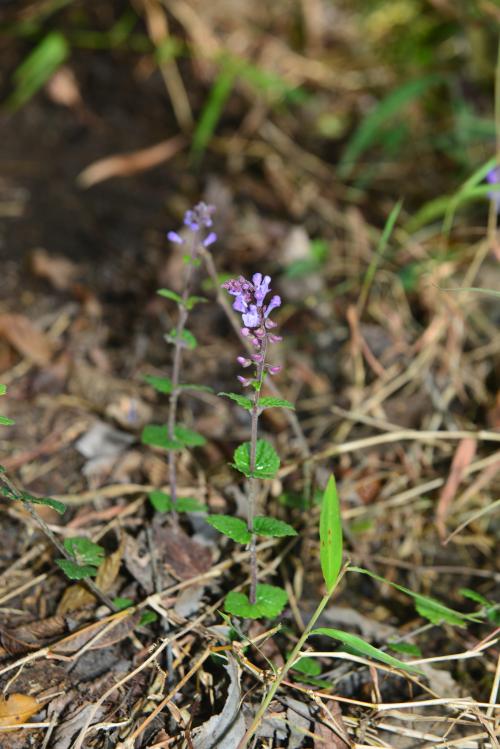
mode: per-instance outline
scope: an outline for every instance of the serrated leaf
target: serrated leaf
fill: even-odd
[[[182,299],[180,295],[173,291],[169,289],[163,289],[158,289],[157,294],[163,297],[171,300],[179,304],[182,303]]]
[[[167,512],[173,510],[173,504],[170,495],[158,490],[155,490],[149,494],[149,498],[154,508],[160,512]],[[177,512],[205,512],[207,509],[206,505],[199,502],[196,498],[190,497],[178,497],[175,508]]]
[[[352,566],[348,570],[367,575],[380,582],[388,584],[406,594],[415,600],[415,606],[418,612],[434,624],[440,624],[444,622],[458,626],[466,626],[468,621],[480,622],[480,620],[475,614],[464,614],[448,607],[433,598],[416,593],[409,589],[390,581],[383,577],[363,568]]]
[[[206,444],[206,439],[200,434],[195,431],[188,428],[182,425],[177,425],[174,429],[175,436],[179,442],[186,446],[192,447],[197,446],[202,446]]]
[[[180,336],[183,345],[190,350],[194,350],[197,346],[197,341],[194,335],[190,331],[185,329],[182,332]],[[174,327],[166,337],[165,335],[166,340],[171,343],[175,343],[178,336],[177,331]]]
[[[60,501],[49,498],[43,498],[31,497],[28,501],[34,504],[38,504],[42,505],[47,506],[56,511],[57,513],[62,515],[66,510],[66,505]]]
[[[234,467],[246,476],[251,477],[265,479],[273,478],[276,474],[280,465],[280,460],[276,452],[271,444],[264,440],[258,440],[256,445],[255,468],[253,475],[250,470],[250,442],[244,443],[237,448],[234,453]]]
[[[235,393],[219,392],[218,395],[221,396],[226,397],[234,401],[239,405],[245,409],[250,411],[253,406],[251,399],[245,396]]]
[[[278,407],[286,408],[295,410],[295,406],[291,402],[287,400],[273,397],[264,397],[260,398],[258,403],[259,409],[263,409],[267,408]]]
[[[328,628],[319,628],[312,631],[310,635],[323,635],[339,641],[346,645],[358,655],[379,661],[389,666],[413,673],[420,673],[419,670],[380,650],[356,635],[339,630]]]
[[[246,523],[241,519],[225,515],[214,515],[205,518],[206,522],[220,532],[238,543],[247,544],[251,539],[251,534],[248,529]]]
[[[80,565],[90,565],[98,567],[104,561],[104,549],[100,545],[96,544],[89,539],[84,537],[76,537],[72,538],[68,538],[64,540],[64,546],[70,555],[71,554]]]
[[[36,497],[27,492],[22,491],[18,493],[14,492],[7,487],[0,485],[0,494],[5,497],[13,501],[18,501],[47,506],[61,514],[65,513],[66,507],[62,502],[46,497]]]
[[[233,592],[229,593],[225,600],[224,607],[227,612],[235,616],[254,619],[263,618],[273,619],[281,613],[289,600],[286,591],[281,588],[265,584],[258,584],[256,588],[256,604],[251,604],[247,595],[243,593]]]
[[[172,440],[167,437],[167,427],[164,425],[148,425],[144,427],[141,437],[142,444],[169,450],[180,450],[184,448],[183,443],[177,440]]]
[[[97,573],[97,568],[89,565],[80,565],[76,562],[65,559],[56,559],[55,561],[69,579],[74,580],[80,580],[89,577],[95,577]]]
[[[319,533],[320,537],[320,558],[322,571],[327,590],[331,590],[336,583],[342,564],[342,548],[343,544],[340,505],[334,475],[332,474],[329,480],[323,496],[321,509]]]
[[[185,302],[184,305],[188,311],[192,310],[196,305],[200,303],[205,303],[209,301],[204,297],[198,296],[192,295],[194,296],[190,296]]]
[[[172,381],[168,378],[151,375],[144,375],[144,380],[156,390],[161,393],[166,394],[171,394],[173,387]]]
[[[278,537],[294,536],[298,534],[293,527],[282,521],[269,517],[263,516],[259,516],[254,518],[253,528],[253,532],[261,536]]]

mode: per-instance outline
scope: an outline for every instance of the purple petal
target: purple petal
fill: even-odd
[[[178,244],[182,244],[185,242],[184,241],[178,233],[174,231],[169,231],[167,234],[167,238],[172,242]]]
[[[248,306],[245,301],[242,295],[238,295],[235,300],[233,304],[233,309],[241,313],[243,313],[247,312]]]
[[[250,305],[248,311],[242,315],[243,323],[248,328],[254,328],[258,327],[260,323],[260,319],[258,311],[256,305]]]
[[[217,236],[215,232],[210,232],[203,242],[203,247],[207,248],[211,245],[217,240]]]
[[[281,304],[281,299],[278,295],[274,295],[276,296],[273,296],[270,302],[267,306],[265,310],[264,316],[267,318],[273,309],[278,308]]]

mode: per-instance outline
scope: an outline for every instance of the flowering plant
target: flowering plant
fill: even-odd
[[[251,342],[254,352],[249,356],[239,356],[237,360],[240,366],[254,370],[247,376],[237,375],[243,387],[253,389],[252,397],[248,397],[235,393],[220,393],[236,402],[250,413],[251,423],[250,441],[239,446],[235,451],[233,466],[248,479],[248,508],[246,525],[241,519],[222,515],[211,516],[206,520],[221,532],[235,540],[248,545],[250,553],[250,588],[249,595],[232,591],[226,598],[225,607],[229,613],[250,618],[275,617],[281,612],[287,601],[286,592],[280,588],[258,583],[257,536],[283,537],[296,535],[296,531],[288,524],[276,519],[256,514],[259,497],[259,481],[273,478],[279,469],[280,461],[271,443],[257,437],[259,416],[265,408],[275,407],[294,408],[289,401],[272,397],[262,397],[261,392],[267,375],[276,375],[282,367],[267,362],[269,346],[283,339],[273,331],[278,326],[270,317],[271,312],[281,305],[281,298],[276,294],[266,301],[271,289],[271,276],[255,273],[250,281],[241,276],[225,282],[222,287],[235,297],[232,308],[241,314],[242,322],[241,334]]]

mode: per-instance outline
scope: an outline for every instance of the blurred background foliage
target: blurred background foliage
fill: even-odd
[[[494,85],[500,15],[499,0],[292,0],[267,3],[262,0],[105,0],[95,3],[78,0],[39,0],[23,3],[1,3],[0,79],[4,115],[15,118],[36,97],[45,97],[45,106],[65,106],[77,112],[81,125],[98,133],[101,118],[106,119],[119,91],[123,113],[133,121],[144,121],[126,135],[113,114],[107,124],[117,129],[116,150],[137,149],[160,137],[182,133],[186,140],[184,169],[198,177],[213,172],[263,174],[274,185],[289,181],[282,191],[294,191],[300,178],[273,164],[273,150],[281,160],[298,149],[303,170],[319,176],[318,191],[326,181],[337,199],[365,205],[369,219],[379,223],[378,212],[389,213],[384,198],[404,196],[406,209],[419,207],[428,200],[455,190],[473,170],[495,154]],[[313,197],[299,201],[281,199],[280,208],[301,219]]]

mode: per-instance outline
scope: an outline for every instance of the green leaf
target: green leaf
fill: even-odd
[[[177,440],[172,440],[167,437],[167,427],[164,425],[148,425],[144,427],[141,437],[142,444],[169,450],[180,450],[184,448],[184,444]]]
[[[204,303],[208,302],[208,301],[205,297],[193,295],[194,296],[190,296],[185,302],[184,305],[188,311],[192,310],[197,304]]]
[[[421,651],[419,647],[411,643],[401,642],[388,642],[387,647],[393,651],[396,652],[418,658],[422,657]]]
[[[268,442],[264,440],[258,440],[256,446],[255,469],[252,475],[250,468],[250,442],[244,443],[237,448],[234,453],[234,467],[246,476],[251,477],[264,479],[273,478],[276,474],[280,465],[280,460],[272,445]]]
[[[175,436],[179,442],[186,446],[191,447],[198,446],[202,446],[206,444],[206,439],[200,434],[193,430],[181,425],[177,425],[174,429]]]
[[[142,615],[139,621],[139,626],[145,626],[158,620],[158,615],[155,611],[147,610]]]
[[[43,497],[36,497],[27,492],[22,491],[17,493],[12,491],[8,487],[0,485],[0,494],[12,501],[19,501],[34,504],[47,506],[61,514],[65,513],[66,507],[62,502],[49,498]]]
[[[293,527],[282,521],[269,517],[263,516],[259,516],[254,518],[253,528],[253,532],[261,536],[277,537],[294,536],[298,534]]]
[[[298,671],[298,672],[307,676],[318,677],[321,673],[321,664],[314,658],[302,657],[296,661],[292,667],[292,670]]]
[[[104,561],[104,549],[100,545],[96,544],[89,539],[84,537],[76,537],[72,538],[68,538],[64,540],[64,546],[70,555],[74,557],[77,562],[82,565],[90,565],[98,567]]]
[[[192,138],[191,154],[195,161],[199,162],[211,139],[223,110],[225,104],[230,95],[237,75],[238,66],[233,63],[223,62],[222,69],[218,75],[205,103]]]
[[[392,90],[390,94],[376,105],[367,116],[362,119],[361,123],[347,144],[338,165],[338,173],[341,180],[349,176],[362,153],[379,140],[388,122],[396,116],[401,116],[404,109],[412,100],[422,95],[429,87],[434,86],[442,81],[441,77],[434,75],[430,75],[418,79],[409,81],[397,88]]]
[[[248,529],[246,523],[241,519],[225,515],[214,515],[206,518],[206,522],[220,532],[238,543],[247,544],[251,539],[251,534]]]
[[[219,392],[218,395],[221,396],[226,397],[234,401],[239,405],[245,409],[250,411],[252,409],[253,405],[252,401],[248,397],[235,393]]]
[[[487,607],[492,605],[492,603],[482,595],[473,590],[466,588],[461,588],[459,591],[460,594],[466,598]]]
[[[55,562],[59,566],[69,579],[74,580],[80,580],[89,577],[95,577],[97,573],[97,568],[89,565],[80,565],[76,562],[65,559],[56,559]]]
[[[234,592],[230,592],[225,600],[224,607],[227,612],[235,616],[254,619],[263,618],[267,618],[271,619],[277,617],[283,610],[288,600],[287,593],[281,588],[265,584],[258,584],[256,590],[256,604],[251,604],[246,594]]]
[[[51,31],[43,38],[15,71],[12,78],[16,87],[6,103],[7,108],[14,111],[26,103],[49,79],[68,57],[70,51],[69,46],[64,36],[56,31]]]
[[[201,392],[212,393],[214,389],[206,385],[188,384],[183,384],[179,386],[181,390],[190,391],[196,391]]]
[[[0,425],[9,426],[14,424],[15,422],[11,419],[0,415]]]
[[[328,628],[319,628],[312,631],[310,635],[323,635],[340,641],[354,651],[356,655],[360,654],[362,656],[379,661],[389,666],[413,673],[421,673],[419,670],[395,658],[366,642],[361,638],[356,635],[339,630]]]
[[[259,399],[258,405],[259,409],[263,409],[267,408],[278,407],[286,408],[295,410],[295,406],[287,400],[278,398],[270,397],[264,397]]]
[[[182,304],[182,299],[180,295],[173,291],[169,289],[162,288],[157,291],[157,294],[165,298],[172,300],[178,304]]]
[[[320,538],[320,557],[322,572],[328,592],[333,588],[337,580],[342,564],[342,555],[343,545],[340,506],[334,475],[332,474],[329,480],[323,496],[321,511],[319,532]]]
[[[144,375],[144,380],[156,390],[161,393],[168,394],[172,393],[173,385],[172,381],[168,378],[151,375]]]
[[[156,510],[160,512],[167,512],[173,510],[173,504],[170,495],[158,490],[150,492],[149,497],[151,503]],[[206,512],[207,508],[204,504],[200,503],[196,498],[190,497],[178,497],[175,508],[177,512]]]
[[[388,584],[406,594],[415,600],[415,607],[419,614],[434,624],[441,624],[444,622],[456,626],[466,626],[468,621],[480,622],[480,620],[475,614],[464,614],[448,607],[435,599],[414,592],[402,586],[392,582],[383,577],[363,568],[353,566],[348,568],[348,572],[356,572],[367,575],[380,582]]]
[[[172,510],[172,501],[170,495],[167,494],[159,490],[155,490],[150,492],[148,496],[151,503],[155,510],[159,512],[167,512]]]
[[[194,350],[197,346],[197,341],[194,335],[190,331],[185,329],[181,332],[180,340],[182,341],[182,345],[190,350]],[[177,331],[175,328],[170,331],[170,333],[164,337],[169,343],[175,343],[177,339],[178,335]]]
[[[6,395],[7,389],[6,385],[2,384],[0,384],[0,396]]]
[[[133,602],[132,599],[124,597],[117,597],[113,599],[113,603],[118,610],[123,610],[132,606],[133,606]]]

